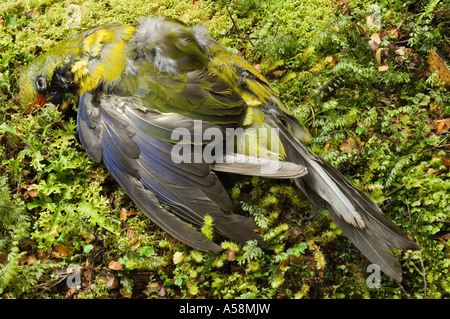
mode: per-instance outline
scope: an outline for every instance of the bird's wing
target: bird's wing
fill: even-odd
[[[175,144],[153,136],[152,131],[160,129],[170,131],[181,127],[192,128],[195,122],[175,113],[170,116],[158,112],[142,111],[131,98],[104,95],[94,102],[92,95],[85,93],[80,99],[78,115],[78,124],[80,139],[89,156],[97,162],[102,160],[112,175],[141,210],[157,224],[174,237],[195,248],[215,250],[221,249],[201,233],[189,226],[186,222],[201,226],[206,215],[212,215],[215,229],[220,233],[241,243],[256,239],[263,246],[262,238],[254,231],[258,228],[251,218],[231,213],[232,203],[228,194],[213,171],[213,165],[203,161],[190,161],[175,163],[172,151]],[[242,166],[249,170],[247,174],[255,173],[269,162],[253,162],[244,157]],[[224,162],[220,164],[223,170],[238,171],[239,165],[224,157]],[[295,176],[300,166],[290,163],[285,172],[281,168],[281,173],[291,177]],[[171,213],[159,207],[160,202],[170,206]],[[272,176],[277,176],[280,171],[274,170]]]

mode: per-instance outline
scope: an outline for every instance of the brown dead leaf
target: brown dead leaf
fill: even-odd
[[[24,184],[20,186],[22,187],[21,188],[26,190],[23,196],[29,196],[33,198],[37,197],[38,196],[38,192],[37,191],[34,187],[34,184]]]
[[[406,47],[402,46],[402,47],[397,48],[395,51],[396,54],[400,56],[405,56],[407,53]]]
[[[283,272],[284,270],[284,272],[288,270],[290,263],[290,259],[288,259],[290,258],[286,259],[280,262],[279,267]]]
[[[29,256],[28,255],[27,261],[26,261],[28,265],[31,265],[37,262],[37,259],[35,255],[33,254]]]
[[[430,111],[434,112],[436,111],[440,111],[442,109],[443,105],[444,104],[440,103],[431,102],[430,105]]]
[[[388,70],[390,68],[386,65],[382,65],[384,66],[380,66],[378,69],[379,72],[384,72]]]
[[[87,269],[83,271],[83,276],[86,281],[90,282],[92,280],[93,276],[93,271],[89,269]]]
[[[332,55],[331,57],[331,61],[329,62],[330,66],[334,67],[338,62],[339,64],[339,59],[336,55]]]
[[[53,247],[53,251],[52,249],[51,255],[56,258],[60,258],[72,256],[74,252],[72,247],[69,245],[65,246],[60,244],[54,244]]]
[[[108,266],[109,269],[114,270],[119,270],[123,268],[123,265],[118,261],[111,261]]]
[[[442,161],[445,166],[450,167],[450,158],[439,154],[434,154],[433,153],[432,158],[439,157]]]
[[[65,299],[67,299],[71,297],[76,291],[77,289],[76,285],[73,286],[67,290],[64,296]]]
[[[347,4],[349,0],[339,0],[335,2],[336,7],[337,6],[341,6]]]
[[[121,208],[120,213],[120,219],[122,220],[126,220],[127,216],[127,210],[125,208]]]
[[[445,119],[441,120],[437,120],[435,121],[437,125],[436,129],[436,133],[439,134],[440,134],[444,131],[446,131],[450,130],[450,119]]]
[[[340,146],[340,150],[342,151],[346,150],[350,150],[354,149],[358,147],[357,143],[350,135]]]
[[[137,212],[132,211],[128,211],[124,208],[121,208],[120,213],[120,219],[125,221],[127,218],[127,217],[131,216],[136,215],[139,213]]]
[[[428,61],[429,65],[429,69],[431,73],[437,72],[437,80],[440,82],[444,82],[446,86],[450,86],[450,70],[449,68],[441,57],[433,50],[431,50],[429,56]]]
[[[197,9],[199,5],[199,2],[197,1],[192,1],[192,9]]]
[[[226,256],[228,261],[234,261],[236,259],[236,255],[235,251],[234,251],[230,249],[229,248],[226,252]]]
[[[398,38],[399,35],[398,28],[389,28],[387,31],[387,35],[390,36],[394,36],[392,37]]]
[[[275,78],[279,78],[283,75],[284,71],[282,70],[276,70],[272,72],[272,73]]]
[[[104,284],[110,289],[114,289],[118,287],[119,282],[117,278],[113,274],[109,273],[105,274],[103,274],[99,275],[98,280]]]
[[[121,290],[120,288],[120,292],[123,297],[128,298],[132,298],[132,292],[128,292],[127,290],[122,288]]]
[[[438,125],[436,130],[437,134],[440,134],[443,130],[445,126],[446,123],[443,121],[441,121]]]

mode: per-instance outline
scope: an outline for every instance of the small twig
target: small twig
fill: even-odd
[[[388,197],[392,195],[398,191],[406,186],[407,183],[408,185],[408,181],[405,181],[403,184],[393,190],[384,196],[387,197]]]
[[[391,34],[395,34],[399,29],[401,27],[405,20],[402,20],[396,29],[392,32],[391,33]]]
[[[421,252],[419,249],[419,254],[421,266],[423,271],[420,271],[417,266],[413,263],[412,263],[414,267],[417,271],[423,278],[424,284],[424,299],[428,298],[427,297],[427,281],[425,269],[423,261],[423,257]]]
[[[408,298],[410,298],[410,296],[406,291],[402,285],[397,281],[396,281],[398,285],[402,291],[407,297]]]
[[[310,107],[312,114],[312,127],[315,127],[315,113],[313,108],[311,104],[309,103],[308,103]]]
[[[232,16],[229,10],[228,5],[226,8],[231,20],[233,25],[232,26],[230,29],[230,30],[234,27],[235,30],[238,35],[240,33]]]
[[[279,29],[280,24],[281,23],[277,22],[275,34],[274,33],[273,37],[276,37]]]
[[[409,223],[411,223],[411,214],[409,205],[409,201],[410,200],[406,199],[406,203],[408,215]]]

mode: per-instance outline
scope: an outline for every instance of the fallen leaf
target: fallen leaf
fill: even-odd
[[[33,263],[37,262],[37,259],[35,255],[34,254],[28,257],[26,262],[27,262],[28,265],[35,264]]]
[[[379,72],[384,72],[388,70],[390,68],[386,65],[382,65],[384,66],[380,66],[378,69]]]
[[[228,261],[234,261],[236,259],[236,255],[235,251],[234,251],[230,249],[229,248],[226,252],[226,256]]]
[[[199,5],[199,2],[197,1],[193,1],[192,3],[192,7],[193,9],[197,9]]]
[[[67,299],[71,297],[76,291],[77,289],[76,285],[73,286],[66,291],[64,298]]]
[[[120,219],[125,221],[129,215],[130,216],[136,215],[139,213],[137,212],[132,211],[128,211],[124,208],[121,208],[120,211]]]
[[[325,150],[328,152],[332,150],[333,150],[332,141],[327,141],[329,142],[326,142],[325,146]]]
[[[357,142],[350,136],[340,145],[340,149],[341,151],[354,149],[358,147]]]
[[[431,102],[430,105],[430,111],[439,111],[443,106],[443,104],[439,103]]]
[[[349,0],[339,0],[335,2],[336,6],[341,6],[348,3]]]
[[[99,275],[98,280],[104,284],[110,289],[114,289],[118,287],[119,282],[117,278],[112,274],[110,273],[106,273],[108,274],[103,274]]]
[[[399,32],[398,33],[398,28],[389,28],[387,34],[390,36],[394,36],[392,37],[398,38]]]
[[[442,121],[438,124],[437,129],[437,134],[440,134],[443,130],[444,127],[446,123],[443,121]]]
[[[276,70],[272,72],[272,73],[275,78],[279,78],[283,75],[283,71],[281,70]]]
[[[433,50],[431,50],[429,55],[428,62],[430,67],[429,69],[431,73],[437,72],[437,80],[440,82],[444,82],[446,86],[450,86],[450,70],[449,68],[441,57]]]
[[[120,219],[122,220],[126,220],[127,216],[127,210],[125,208],[121,208],[120,213]]]
[[[56,258],[60,258],[72,256],[74,252],[72,247],[68,245],[66,246],[59,244],[54,244],[53,247],[54,250],[52,251],[51,255]]]
[[[386,57],[387,53],[387,49],[385,48],[380,48],[376,51],[375,58],[377,63],[380,64],[382,63],[382,58],[383,52]]]
[[[164,297],[166,294],[166,289],[163,287],[161,287],[161,288],[158,293],[158,294],[160,297]]]
[[[450,167],[450,158],[439,154],[434,154],[433,153],[432,158],[439,157],[442,161],[445,166]]]
[[[400,56],[404,56],[406,53],[406,48],[404,47],[399,47],[399,48],[395,50],[395,53]]]
[[[288,270],[289,268],[290,263],[290,259],[286,259],[282,261],[281,261],[279,265],[279,268],[284,272]]]
[[[83,276],[86,281],[90,282],[92,280],[93,274],[92,270],[87,269],[83,271]]]
[[[173,257],[173,263],[176,264],[177,264],[183,261],[184,259],[184,253],[180,252],[175,252],[174,256]]]
[[[119,270],[123,268],[123,265],[118,261],[111,261],[108,266],[109,269],[114,270]]]
[[[446,119],[442,120],[436,120],[437,125],[436,132],[437,134],[441,134],[444,131],[448,131],[450,128],[450,119]]]
[[[27,196],[34,198],[38,196],[38,192],[37,191],[34,187],[34,184],[23,184],[25,185],[21,185],[21,188],[26,190],[26,192],[22,195]]]
[[[122,288],[121,290],[120,288],[120,292],[123,297],[127,298],[131,298],[132,296],[132,292],[127,291],[127,290]]]

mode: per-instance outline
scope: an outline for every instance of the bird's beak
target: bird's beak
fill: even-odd
[[[42,107],[47,103],[55,104],[51,102],[53,101],[47,101],[44,96],[43,94],[38,94],[35,99],[34,104],[34,105]],[[57,105],[59,110],[59,111],[64,112],[69,108],[69,103],[67,100],[63,100],[60,104]]]
[[[36,97],[34,104],[39,106],[42,107],[46,104],[46,101],[43,95],[42,94],[38,94]]]

